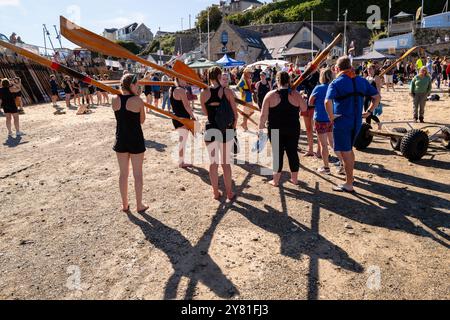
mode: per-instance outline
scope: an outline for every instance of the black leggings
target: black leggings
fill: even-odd
[[[284,155],[286,152],[288,159],[291,172],[298,172],[300,167],[300,162],[298,152],[298,143],[300,136],[300,132],[283,132],[276,130],[269,130],[269,138],[271,142],[272,147],[273,165],[273,171],[280,173],[282,172],[284,159]]]

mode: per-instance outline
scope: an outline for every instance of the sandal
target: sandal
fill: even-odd
[[[340,186],[333,187],[333,189],[332,190],[336,192],[340,192],[353,194],[356,193],[355,190],[350,190],[346,189],[344,185],[338,185]]]

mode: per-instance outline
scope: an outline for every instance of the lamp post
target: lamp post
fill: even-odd
[[[208,40],[208,60],[211,60],[211,56],[210,41],[210,9],[208,6],[208,11],[207,22],[208,26],[207,24]]]
[[[345,18],[344,29],[344,55],[347,55],[347,22],[348,10],[347,8],[344,14]]]

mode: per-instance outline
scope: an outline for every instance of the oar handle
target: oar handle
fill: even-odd
[[[408,57],[411,53],[415,51],[418,47],[414,47],[409,50],[402,56],[398,59],[389,67],[383,71],[381,72],[379,76],[382,77],[387,73],[394,69],[398,63],[399,63]]]

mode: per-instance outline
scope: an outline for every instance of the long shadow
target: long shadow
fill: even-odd
[[[192,166],[194,167],[184,169],[188,172],[199,177],[205,184],[210,185],[211,185],[210,179],[209,176],[209,171],[203,168],[195,166]],[[218,180],[221,181],[221,179]]]
[[[281,186],[280,191],[281,204],[283,208],[281,212],[266,204],[263,210],[241,201],[237,201],[234,210],[246,217],[250,222],[268,232],[275,234],[279,236],[281,245],[280,252],[283,255],[297,260],[301,258],[302,254],[312,257],[312,261],[309,288],[309,295],[313,298],[317,296],[317,290],[318,270],[317,259],[323,259],[328,260],[334,264],[348,270],[360,273],[363,271],[363,267],[349,256],[345,251],[324,238],[318,232],[318,206],[314,205],[313,220],[313,230],[307,227],[288,215],[286,200],[285,188]],[[314,194],[309,194],[311,199],[317,196]]]
[[[359,179],[358,188],[364,189],[371,193],[376,193],[393,201],[385,201],[375,197],[370,196],[358,195],[359,198],[363,198],[367,201],[360,202],[358,198],[345,197],[340,194],[322,192],[318,200],[321,208],[362,224],[370,225],[391,230],[403,231],[415,235],[423,237],[427,237],[448,248],[449,244],[437,237],[432,233],[420,226],[414,224],[408,217],[414,217],[438,234],[448,240],[450,237],[438,229],[441,227],[450,228],[450,220],[444,212],[434,209],[433,207],[450,208],[450,201],[430,195],[411,191],[363,179]],[[295,199],[302,199],[313,204],[317,199],[313,193],[313,188],[305,187],[306,192],[296,189],[292,189],[286,188],[286,195]],[[416,206],[422,203],[422,208]],[[414,205],[414,200],[417,201]]]
[[[149,140],[145,140],[145,145],[147,149],[154,149],[158,152],[165,152],[165,150],[167,147],[167,145],[165,144],[159,143],[155,141]]]
[[[209,246],[205,245],[199,245],[193,246],[188,239],[183,236],[181,232],[167,226],[156,219],[146,214],[142,214],[143,220],[136,217],[128,213],[129,220],[140,227],[147,240],[167,255],[173,267],[174,271],[167,283],[165,288],[164,299],[176,299],[178,287],[182,277],[186,277],[190,279],[185,299],[189,300],[193,298],[195,287],[193,283],[197,284],[200,281],[209,288],[217,295],[222,298],[230,298],[238,291],[233,283],[224,275],[219,266],[215,263],[207,252]],[[213,223],[203,238],[210,238],[205,241],[210,243],[212,237],[212,233],[223,216],[217,215],[213,218]]]
[[[319,270],[319,258],[315,255],[311,255],[310,260],[308,278],[308,300],[318,300],[318,292]],[[317,200],[312,203],[311,227],[311,231],[315,233],[315,234],[319,234],[320,208]],[[316,181],[315,194],[319,194],[319,183]]]
[[[236,200],[226,203],[221,203],[215,213],[210,226],[204,233],[196,245],[194,246],[178,231],[167,226],[146,214],[142,215],[145,221],[137,218],[130,214],[128,216],[130,220],[141,228],[147,240],[165,253],[171,261],[174,271],[166,285],[164,299],[175,299],[177,294],[178,286],[183,276],[189,278],[189,282],[185,294],[185,300],[192,300],[194,296],[196,286],[200,282],[207,286],[216,294],[222,298],[228,299],[240,293],[235,286],[223,273],[220,268],[213,260],[208,253],[213,237],[215,231],[227,212],[233,207]],[[251,178],[249,173],[237,191],[245,189]],[[205,170],[198,167],[199,171]]]
[[[8,147],[10,148],[14,148],[20,145],[23,145],[29,143],[28,141],[24,142],[22,142],[22,137],[18,137],[14,138],[9,136],[3,145]]]
[[[423,160],[413,162],[414,164],[426,167],[431,167],[433,168],[446,170],[450,170],[450,162],[446,161],[442,161],[433,159],[421,159]]]
[[[375,166],[365,162],[361,162],[357,161],[355,165],[355,169],[365,172],[371,173],[380,177],[381,178],[386,179],[408,185],[421,188],[445,193],[448,192],[448,184],[446,184],[430,180],[415,176],[408,175],[404,173],[400,172],[396,172],[386,169],[384,165],[378,164]],[[414,163],[417,164],[429,161],[438,161],[436,160],[422,160]],[[450,165],[447,163],[442,163],[444,169]]]

